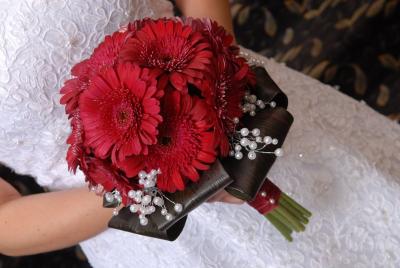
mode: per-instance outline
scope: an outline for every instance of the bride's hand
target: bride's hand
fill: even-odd
[[[221,191],[209,199],[207,202],[223,202],[233,204],[243,204],[244,202],[244,201],[233,196],[224,190],[222,191]]]

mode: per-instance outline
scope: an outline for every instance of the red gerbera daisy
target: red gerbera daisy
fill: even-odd
[[[158,68],[165,71],[166,77],[162,79],[168,79],[177,90],[187,90],[187,84],[203,78],[208,69],[212,55],[209,49],[209,45],[204,39],[200,32],[193,31],[190,26],[184,25],[181,21],[162,20],[150,21],[146,22],[142,29],[138,31],[133,37],[128,39],[127,43],[121,51],[121,58],[125,61],[131,61],[137,63],[142,66],[152,68]]]
[[[137,175],[139,171],[143,169],[148,171],[160,168],[162,173],[158,176],[157,185],[161,190],[171,192],[184,189],[186,179],[197,181],[199,178],[198,170],[207,170],[216,158],[216,153],[214,145],[214,134],[212,128],[212,124],[209,118],[209,110],[204,100],[174,91],[165,96],[164,108],[163,110],[164,122],[159,126],[160,132],[157,144],[149,146],[149,154],[146,156],[135,156],[127,158],[125,162],[121,162],[119,167],[126,172],[127,177],[133,177]]]
[[[132,189],[139,189],[139,186],[124,176],[119,174],[118,170],[114,168],[111,164],[104,160],[99,159],[94,157],[86,157],[82,159],[82,163],[81,167],[86,177],[86,181],[89,181],[90,186],[103,185],[104,191],[109,192],[115,189],[119,191],[121,195],[123,204],[127,204],[129,199],[128,196],[128,192]]]
[[[231,57],[236,57],[239,53],[239,47],[233,44],[234,40],[233,36],[225,30],[225,28],[220,25],[215,21],[208,18],[202,19],[194,19],[189,17],[189,18],[184,19],[186,25],[189,25],[196,31],[202,32],[208,42],[209,42],[211,50],[212,50],[215,56],[223,54],[226,58],[228,56]]]
[[[100,75],[93,77],[90,86],[80,97],[80,113],[85,133],[85,145],[89,146],[93,149],[96,156],[104,159],[111,154],[112,160],[115,164],[118,160],[122,160],[127,156],[140,153],[147,154],[147,146],[156,143],[156,137],[158,133],[157,126],[162,120],[160,114],[159,99],[163,93],[157,89],[156,73],[147,69],[143,69],[136,65],[128,63],[121,64],[114,68],[110,67],[105,67]]]
[[[208,104],[214,109],[215,113],[213,113],[215,122],[216,140],[217,147],[219,147],[222,155],[225,156],[229,153],[229,143],[228,136],[230,136],[234,130],[234,125],[233,120],[235,117],[240,118],[243,114],[241,103],[244,96],[246,87],[248,83],[247,77],[249,72],[249,66],[240,60],[233,61],[221,55],[216,60],[214,77],[213,81],[206,81],[205,85],[211,89],[203,91],[209,94],[205,96]]]
[[[79,113],[79,109],[76,109],[71,115],[71,125],[72,131],[70,135],[67,140],[67,144],[70,145],[68,149],[66,158],[68,163],[69,169],[75,173],[77,167],[80,163],[84,155],[83,140],[84,142],[84,133],[82,124],[81,119]]]
[[[59,103],[66,105],[66,113],[71,115],[72,113],[78,106],[79,95],[87,88],[90,82],[90,78],[98,73],[104,67],[114,66],[117,62],[120,49],[125,42],[128,35],[133,33],[136,29],[137,24],[131,24],[126,28],[129,30],[122,32],[116,32],[110,36],[106,36],[104,41],[95,49],[91,57],[77,64],[71,69],[71,74],[75,77],[66,81],[60,92],[63,95]]]

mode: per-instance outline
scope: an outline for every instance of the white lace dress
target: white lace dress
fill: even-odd
[[[249,57],[265,62],[265,66],[273,78],[289,97],[289,109],[296,118],[285,144],[286,155],[275,163],[269,177],[311,210],[314,214],[306,232],[296,236],[293,243],[286,242],[263,217],[247,205],[205,204],[191,213],[183,233],[175,242],[162,241],[110,229],[80,244],[94,267],[262,267],[400,267],[400,127],[375,112],[365,105],[349,98],[331,88],[273,61],[251,53]],[[69,123],[59,102],[59,89],[66,78],[72,65],[88,56],[102,38],[130,20],[147,17],[172,15],[172,5],[164,0],[93,0],[89,1],[67,0],[0,0],[0,161],[20,173],[33,175],[40,184],[55,190],[83,185],[82,175],[74,176],[68,173],[65,159],[66,149],[65,140],[69,131]]]

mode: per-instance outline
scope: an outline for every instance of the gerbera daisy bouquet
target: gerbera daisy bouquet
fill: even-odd
[[[177,238],[185,223],[186,215],[193,209],[224,188],[232,194],[246,201],[264,215],[287,239],[291,240],[291,231],[303,231],[310,213],[281,191],[265,177],[276,157],[283,154],[281,146],[293,119],[286,110],[287,98],[272,81],[263,69],[251,69],[245,59],[240,56],[238,47],[233,45],[233,37],[215,22],[208,20],[171,18],[158,20],[146,19],[136,21],[107,37],[94,51],[90,57],[74,66],[71,72],[73,77],[66,82],[61,90],[61,98],[71,122],[71,134],[67,140],[68,146],[67,159],[70,170],[74,172],[79,168],[83,172],[90,187],[103,195],[104,206],[115,208],[109,226],[141,234],[171,240]]]

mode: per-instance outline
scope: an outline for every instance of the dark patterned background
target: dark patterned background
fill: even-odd
[[[270,1],[262,0],[232,0],[232,9],[234,19],[235,33],[239,43],[262,54],[273,58],[322,81],[332,85],[349,95],[359,100],[363,100],[375,109],[395,120],[400,121],[400,9],[399,0],[384,0],[368,1],[354,0],[350,1],[332,0],[325,1],[299,0]],[[82,268],[90,267],[79,247],[74,247],[62,251],[19,258],[11,258],[0,255],[0,268],[35,268],[39,267]],[[22,194],[31,194],[45,191],[36,184],[31,177],[14,175],[10,170],[0,167],[0,176],[9,180]]]
[[[336,0],[315,1],[311,0],[292,0],[276,1],[254,0],[234,0],[232,6],[236,34],[238,42],[266,56],[275,58],[278,62],[284,62],[289,66],[321,81],[335,86],[343,92],[359,100],[363,100],[376,110],[400,122],[400,6],[398,0],[384,0],[368,1],[354,0],[350,1]]]

